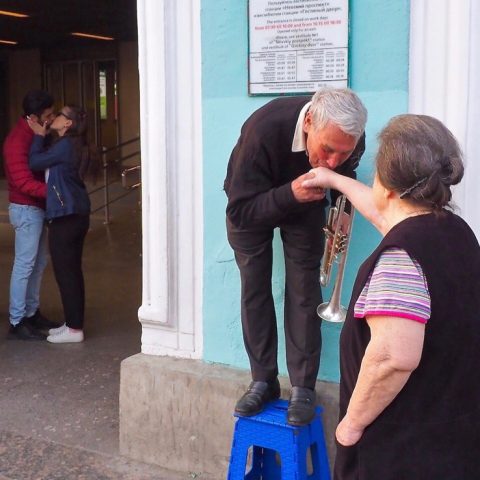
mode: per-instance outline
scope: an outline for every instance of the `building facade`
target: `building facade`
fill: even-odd
[[[249,382],[248,365],[241,334],[239,274],[225,234],[225,195],[222,189],[228,159],[245,118],[272,97],[252,97],[248,95],[248,2],[235,0],[138,0],[143,206],[143,298],[138,317],[142,325],[142,353],[123,361],[120,403],[122,452],[133,457],[184,471],[205,472],[223,478],[228,461],[234,402]],[[480,223],[473,213],[478,190],[473,186],[478,167],[475,163],[479,147],[474,143],[474,128],[480,119],[480,70],[477,52],[480,6],[470,0],[350,0],[350,87],[358,93],[368,109],[367,148],[358,170],[360,181],[371,182],[377,134],[393,115],[408,112],[431,114],[444,121],[459,138],[467,155],[466,179],[454,195],[463,215],[479,234]],[[339,324],[322,324],[323,347],[318,389],[320,401],[327,405],[325,422],[332,455],[339,378],[338,357]],[[378,242],[379,235],[358,215],[354,225],[342,301],[347,302],[358,266]],[[283,285],[283,263],[280,242],[276,241],[273,286],[281,332]],[[281,333],[279,358],[281,374],[286,374]]]

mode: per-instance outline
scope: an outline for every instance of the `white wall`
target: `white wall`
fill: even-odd
[[[166,0],[138,0],[138,44],[139,52],[142,170],[143,277],[142,288],[142,304],[139,310],[139,318],[142,324],[142,353],[154,355],[168,355],[191,358],[202,358],[202,322],[203,211],[202,202],[202,144],[200,34],[200,0],[183,0],[177,3]]]
[[[480,191],[477,180],[480,176],[480,145],[478,141],[478,127],[480,123],[480,28],[480,3],[476,0],[416,0],[411,2],[410,63],[410,99],[409,110],[413,113],[427,114],[442,120],[456,136],[464,150],[466,170],[462,183],[454,189],[454,200],[462,217],[468,222],[480,240],[480,217],[477,213],[480,202]]]

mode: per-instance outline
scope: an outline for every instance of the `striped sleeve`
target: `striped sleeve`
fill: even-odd
[[[399,317],[409,319],[426,324],[430,316],[430,297],[426,280],[421,267],[416,260],[411,258],[406,251],[400,248],[394,247],[385,250],[377,260],[376,264],[365,285],[355,305],[354,312],[355,318],[363,318],[369,315],[383,315]]]

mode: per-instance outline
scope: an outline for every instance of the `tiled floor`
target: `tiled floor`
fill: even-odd
[[[140,214],[136,193],[112,206],[112,223],[108,227],[104,225],[102,211],[93,216],[85,247],[84,264],[87,297],[85,334],[87,339],[83,344],[55,345],[44,342],[26,342],[6,339],[8,324],[8,288],[13,252],[13,233],[8,222],[6,194],[0,181],[0,438],[0,480],[98,480],[174,480],[204,477],[193,474],[183,475],[129,460],[119,455],[118,441],[119,415],[118,400],[120,364],[121,360],[140,351],[141,330],[136,311],[141,303],[141,247]],[[42,313],[59,323],[63,321],[60,301],[50,265],[45,272],[42,288]]]

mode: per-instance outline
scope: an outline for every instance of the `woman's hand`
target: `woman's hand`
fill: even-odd
[[[339,175],[326,167],[318,167],[313,169],[308,172],[308,176],[302,183],[302,187],[309,189],[316,188],[320,187],[325,189],[330,188],[334,188],[333,183],[335,178]]]
[[[27,117],[27,122],[29,126],[34,133],[38,135],[44,136],[46,135],[47,127],[47,122],[45,121],[42,125],[35,121]]]
[[[322,200],[325,196],[325,191],[322,187],[318,186],[304,187],[305,182],[310,178],[314,179],[315,177],[311,170],[305,174],[301,175],[291,182],[291,186],[293,194],[296,200],[301,203],[304,203]]]
[[[347,417],[346,415],[341,421],[337,427],[336,432],[336,438],[338,442],[342,445],[347,447],[355,445],[359,441],[363,434],[364,430],[365,429],[361,429],[353,427]]]

